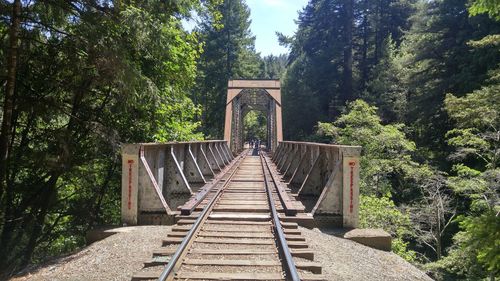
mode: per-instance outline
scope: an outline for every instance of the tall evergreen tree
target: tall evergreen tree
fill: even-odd
[[[267,79],[280,79],[284,74],[286,69],[287,59],[286,55],[282,54],[277,56],[271,55],[267,56],[262,59],[261,67],[261,71],[260,78]]]
[[[478,40],[489,34],[499,33],[500,25],[486,16],[469,17],[467,10],[467,0],[440,0],[421,3],[418,13],[413,18],[413,25],[406,37],[400,52],[405,58],[406,86],[408,90],[408,107],[407,122],[412,123],[412,135],[418,145],[428,148],[432,153],[426,156],[443,162],[449,150],[445,142],[445,133],[452,128],[443,106],[446,93],[452,92],[459,96],[478,88],[487,77],[487,72],[496,66],[500,57],[498,46],[476,49],[469,45],[469,40]]]
[[[281,38],[283,43],[288,43],[291,48],[289,59],[290,63],[286,81],[302,79],[310,90],[308,94],[318,103],[318,109],[311,115],[311,120],[330,121],[334,118],[339,116],[347,102],[351,101],[357,97],[370,95],[369,81],[374,77],[373,70],[389,53],[384,49],[387,38],[391,37],[397,47],[401,41],[403,33],[410,25],[408,19],[412,13],[416,0],[391,0],[371,1],[359,0],[355,1],[345,0],[326,1],[322,0],[311,0],[300,14],[298,21],[299,26],[298,30],[293,38]],[[294,139],[304,132],[308,135],[312,133],[315,122],[307,122],[307,128],[296,128],[296,132],[291,132],[287,137]],[[286,87],[284,102],[289,98],[291,104],[296,97],[305,94],[297,92],[296,88]],[[285,107],[284,116],[284,123],[290,122],[297,113]],[[292,76],[300,71],[292,71],[293,67],[300,67],[303,77]]]
[[[260,57],[256,54],[254,45],[255,39],[250,30],[250,11],[244,0],[226,0],[222,4],[215,6],[222,16],[222,27],[210,17],[205,15],[201,24],[196,31],[200,33],[204,46],[204,51],[198,64],[199,71],[194,95],[196,102],[202,105],[202,121],[204,133],[212,138],[221,138],[223,129],[227,88],[228,79],[242,79],[257,78],[260,71]]]
[[[148,141],[187,140],[201,137],[193,133],[197,125],[193,120],[197,109],[187,96],[187,88],[192,87],[196,73],[196,60],[200,50],[195,36],[184,31],[180,21],[194,9],[205,10],[212,1],[202,3],[198,1],[166,2],[158,0],[144,1],[79,1],[0,1],[0,55],[2,53],[0,83],[0,95],[5,102],[1,138],[9,146],[0,150],[3,174],[3,185],[0,197],[0,275],[11,273],[27,263],[40,261],[50,256],[70,251],[83,245],[86,230],[97,224],[117,224],[119,220],[120,156],[119,143]]]

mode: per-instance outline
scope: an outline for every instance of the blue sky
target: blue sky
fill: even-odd
[[[256,37],[256,51],[261,53],[262,57],[270,54],[277,55],[289,52],[286,48],[279,46],[275,32],[278,31],[286,35],[293,35],[297,27],[294,21],[298,16],[298,12],[307,4],[308,0],[246,0],[247,4],[251,10],[251,18],[252,22],[251,27],[252,32]]]

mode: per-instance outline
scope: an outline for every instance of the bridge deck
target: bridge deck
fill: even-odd
[[[275,169],[269,163],[265,156],[251,156],[248,152],[225,174],[223,179],[203,196],[195,195],[181,210],[193,210],[190,214],[179,215],[177,224],[163,241],[163,247],[153,253],[153,259],[145,263],[145,269],[134,275],[133,280],[142,280],[157,279],[169,262],[176,262],[173,272],[166,280],[291,280],[290,273],[286,260],[286,250],[290,253],[290,258],[299,275],[301,280],[323,280],[320,265],[313,261],[314,255],[298,229],[296,222],[284,222],[296,219],[306,219],[303,205],[294,199],[289,190],[279,183]],[[278,229],[274,227],[272,210],[270,202],[274,204],[276,210],[279,214],[278,227],[283,230],[285,241],[281,245]],[[177,249],[184,239],[187,246],[181,251]],[[180,254],[179,261],[171,260],[177,250]],[[199,216],[203,216],[198,227],[195,221]],[[191,237],[187,234],[192,230],[196,233]],[[206,217],[202,211],[207,209]],[[290,212],[294,216],[286,216]]]

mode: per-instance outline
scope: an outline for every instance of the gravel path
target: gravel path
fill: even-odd
[[[95,243],[74,254],[53,260],[37,268],[27,270],[24,274],[11,279],[12,281],[39,280],[64,281],[103,280],[130,280],[131,276],[142,268],[143,262],[151,259],[153,250],[160,248],[162,240],[170,230],[170,226],[142,226],[140,227],[128,227],[126,232],[116,234]],[[433,280],[415,267],[393,253],[376,250],[351,241],[323,233],[317,229],[311,230],[301,227],[300,229],[310,246],[315,251],[315,260],[322,264],[324,276],[333,281],[342,280],[418,280],[426,281]]]
[[[344,239],[323,233],[317,229],[310,230],[305,228],[299,227],[310,246],[315,251],[315,261],[320,262],[323,268],[323,275],[329,280],[341,281],[346,280],[352,281],[359,280],[382,280],[386,281],[416,280],[429,281],[433,280],[418,269],[395,254],[370,248],[349,240]]]
[[[45,264],[38,268],[32,269],[22,275],[9,279],[13,281],[40,280],[55,281],[120,280],[130,280],[132,275],[143,267],[143,262],[151,259],[153,250],[161,247],[162,239],[165,238],[171,227],[169,226],[142,226],[138,227],[130,227],[126,228],[127,232],[117,233],[103,240],[96,242],[76,253],[71,255],[53,260]]]

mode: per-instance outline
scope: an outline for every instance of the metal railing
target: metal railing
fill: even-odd
[[[145,224],[159,224],[170,223],[177,207],[183,204],[190,198],[192,194],[205,186],[235,158],[230,151],[226,141],[198,141],[192,142],[122,144],[122,222],[128,225]]]
[[[304,204],[313,215],[317,224],[322,224],[322,220],[326,224],[353,228],[358,226],[359,198],[359,176],[361,147],[303,142],[284,141],[279,143],[278,147],[274,153],[272,159],[285,182]]]

